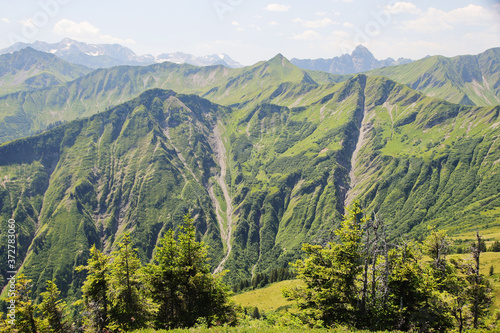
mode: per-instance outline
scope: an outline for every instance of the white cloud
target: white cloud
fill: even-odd
[[[275,12],[287,12],[292,7],[288,5],[276,4],[278,3],[272,3],[274,4],[269,4],[264,8],[268,11]]]
[[[475,26],[500,27],[500,13],[494,11],[490,11],[481,6],[471,4],[465,7],[452,10],[448,12],[431,7],[426,11],[420,13],[416,19],[403,22],[403,27],[409,30],[422,33],[433,33],[444,30],[451,30],[456,26],[462,25]]]
[[[349,33],[346,32],[342,30],[337,30],[332,32],[332,36],[334,36],[336,38],[348,38],[350,37]]]
[[[293,39],[300,40],[316,40],[321,39],[321,36],[316,31],[312,30],[307,30],[299,34],[294,34]]]
[[[347,28],[353,28],[354,26],[355,25],[349,22],[345,22],[344,24],[343,22],[343,26]]]
[[[444,11],[431,7],[426,12],[421,15],[416,19],[408,21],[404,23],[405,28],[416,32],[423,33],[434,33],[438,31],[447,30],[452,30],[453,26],[448,23],[446,19],[446,14]]]
[[[276,21],[271,21],[270,20],[269,25],[274,26],[276,26],[280,24]]]
[[[311,29],[320,28],[326,27],[335,23],[334,21],[328,18],[321,19],[312,21],[300,19],[301,18],[297,18],[292,21],[295,23],[301,24],[303,27]]]
[[[231,24],[235,26],[239,26],[240,24],[240,23],[236,21],[232,21],[232,23]]]
[[[498,13],[492,12],[483,7],[474,4],[470,4],[465,7],[452,10],[448,14],[448,18],[451,23],[473,25],[488,26],[495,21],[496,23],[500,22],[500,14]]]
[[[2,17],[1,19],[0,17],[0,20],[6,23],[10,23],[10,20],[7,18]]]
[[[101,34],[100,29],[94,26],[90,23],[85,21],[79,23],[71,21],[66,19],[62,19],[55,24],[54,28],[54,32],[59,35],[64,37],[68,37],[74,39],[85,42],[96,43],[109,43],[132,44],[136,43],[131,39],[123,39],[110,36],[112,35]]]
[[[326,16],[327,14],[327,13],[323,11],[319,11],[315,13],[317,16]]]
[[[394,14],[406,13],[415,14],[421,13],[421,10],[416,7],[416,5],[410,2],[397,2],[392,5],[385,6],[385,8],[389,13]]]
[[[33,18],[29,18],[21,20],[19,22],[22,26],[27,27],[33,27],[35,26]]]

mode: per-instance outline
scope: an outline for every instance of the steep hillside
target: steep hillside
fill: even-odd
[[[217,161],[217,136],[213,134],[219,120],[231,111],[194,96],[178,95],[170,91],[153,90],[145,93],[136,99],[93,117],[75,121],[39,135],[0,146],[0,170],[2,182],[0,189],[1,219],[15,218],[19,232],[18,262],[24,259],[23,270],[40,286],[48,279],[55,278],[69,296],[76,292],[81,276],[73,271],[76,266],[86,262],[92,243],[107,251],[124,231],[131,231],[143,261],[150,257],[158,238],[165,229],[175,227],[189,209],[193,214],[200,237],[210,246],[213,265],[220,261],[224,245],[221,236],[222,226],[218,225],[215,208],[219,204],[211,195],[217,180],[212,177],[221,171]],[[6,236],[2,222],[2,239]]]
[[[33,90],[58,85],[75,79],[91,72],[91,69],[83,66],[71,64],[51,54],[37,51],[31,48],[27,48],[16,52],[0,55],[0,95],[3,95],[20,91]]]
[[[261,76],[261,81],[247,81],[243,72],[227,78],[225,89],[212,90],[209,96],[229,104],[243,92],[243,86],[259,85],[272,88],[250,97],[248,103],[227,108],[193,95],[184,95],[157,89],[147,91],[137,98],[88,118],[73,121],[36,136],[0,145],[0,216],[1,238],[6,237],[4,220],[15,218],[19,226],[19,259],[25,259],[22,270],[35,279],[39,288],[46,279],[56,278],[59,286],[70,296],[75,295],[82,278],[72,269],[85,261],[92,243],[109,252],[125,230],[131,231],[142,259],[146,261],[162,232],[177,225],[188,210],[195,216],[199,237],[210,245],[213,270],[230,269],[228,279],[235,281],[289,262],[301,256],[302,242],[324,242],[340,220],[345,206],[358,197],[368,210],[378,214],[387,223],[389,237],[394,238],[404,234],[419,236],[430,225],[444,226],[453,232],[498,226],[500,222],[499,107],[476,107],[456,105],[423,95],[405,86],[384,78],[359,75],[340,83],[319,85],[279,57],[252,67],[253,74]],[[290,83],[275,84],[275,76]]]
[[[474,105],[483,106],[500,104],[500,48],[492,48],[478,55],[467,55],[450,58],[439,56],[428,57],[408,64],[377,69],[367,73],[369,75],[381,75],[406,85],[427,95],[443,99],[453,103],[468,105]]]
[[[153,88],[171,89],[184,93],[195,93],[223,105],[236,105],[244,108],[274,96],[280,96],[294,89],[293,95],[302,94],[321,83],[338,82],[346,78],[318,72],[309,73],[294,66],[282,56],[279,55],[269,61],[259,63],[253,66],[237,69],[231,69],[221,66],[197,67],[191,65],[167,63],[158,64],[145,67],[134,67],[122,66],[109,69],[100,69],[73,81],[59,86],[27,92],[21,92],[0,97],[0,142],[6,141],[34,134],[45,129],[53,123],[69,121],[94,114],[135,97],[144,91]]]

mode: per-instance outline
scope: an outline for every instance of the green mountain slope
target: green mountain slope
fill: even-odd
[[[500,48],[493,48],[477,55],[468,55],[449,58],[438,56],[429,57],[407,64],[382,68],[367,72],[368,75],[381,75],[406,85],[427,95],[443,99],[453,103],[468,105],[488,106],[489,105],[500,105]]]
[[[26,48],[19,51],[7,54],[0,55],[0,95],[3,95],[20,91],[33,90],[58,85],[75,79],[91,72],[91,69],[84,66],[71,64],[51,54],[37,51],[31,48]]]
[[[500,225],[499,107],[476,107],[453,104],[429,97],[385,78],[360,75],[337,84],[316,84],[278,60],[278,68],[264,63],[254,66],[269,88],[243,105],[225,107],[196,96],[155,89],[147,91],[137,98],[104,112],[60,126],[39,135],[0,145],[0,238],[6,238],[5,219],[16,218],[20,232],[19,260],[24,260],[23,269],[41,287],[46,280],[54,278],[68,296],[75,296],[82,278],[72,268],[86,261],[91,243],[109,252],[124,231],[131,231],[142,259],[146,261],[162,232],[177,225],[186,211],[191,211],[197,222],[198,236],[210,245],[213,270],[228,269],[231,282],[285,264],[300,256],[302,242],[323,242],[341,217],[345,205],[357,198],[370,210],[378,213],[388,225],[389,236],[393,238],[408,233],[418,236],[429,225],[445,226],[455,232]],[[257,84],[238,75],[239,81],[229,87],[237,94],[243,85]],[[221,90],[211,92],[213,98],[229,101],[234,97]],[[276,84],[273,75],[300,82]]]
[[[142,259],[150,258],[158,237],[167,228],[176,227],[189,207],[196,219],[199,236],[211,247],[211,257],[214,263],[221,259],[223,247],[212,201],[207,190],[213,181],[212,176],[218,170],[210,135],[219,117],[223,118],[228,110],[194,96],[177,95],[170,91],[149,91],[139,98],[108,111],[83,120],[77,120],[40,135],[14,141],[0,147],[2,184],[0,195],[2,221],[11,217],[17,221],[19,240],[18,261],[24,259],[23,270],[32,277],[39,287],[48,279],[56,278],[70,296],[76,291],[81,277],[73,271],[76,266],[86,262],[90,245],[94,244],[108,251],[124,231],[132,231]],[[2,224],[2,239],[6,236]]]
[[[333,83],[341,81],[346,77],[317,72],[310,72],[299,69],[279,54],[270,61],[239,69],[231,69],[221,66],[197,67],[185,64],[181,65],[166,62],[145,67],[136,67],[122,66],[109,69],[99,69],[85,76],[59,86],[27,92],[20,92],[0,97],[0,142],[6,141],[34,134],[45,129],[51,124],[73,120],[82,117],[89,116],[126,101],[137,96],[145,90],[153,88],[172,89],[179,92],[197,94],[223,105],[237,105],[244,108],[269,98],[279,88],[282,95],[292,88],[298,93],[304,94],[309,89],[323,83]]]

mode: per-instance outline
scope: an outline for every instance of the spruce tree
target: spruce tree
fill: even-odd
[[[121,241],[118,245],[118,249],[111,254],[112,260],[110,267],[108,297],[110,304],[110,321],[119,328],[125,331],[141,328],[145,326],[149,317],[150,309],[150,305],[145,296],[142,286],[140,270],[141,263],[131,241],[130,233],[126,233]]]
[[[87,331],[96,332],[101,333],[107,329],[109,324],[109,302],[108,298],[109,288],[109,257],[104,254],[93,245],[90,251],[91,256],[86,265],[77,267],[77,271],[87,270],[87,277],[82,287],[83,301],[85,309],[83,314],[84,316],[84,323]]]
[[[207,262],[207,248],[203,243],[196,241],[194,222],[187,214],[177,240],[171,230],[160,240],[160,245],[155,254],[152,262],[147,269],[147,277],[152,299],[158,306],[155,322],[158,328],[173,328],[194,326],[201,318],[209,325],[225,323],[232,323],[236,320],[233,306],[228,302],[229,287],[222,282],[222,275],[212,275]]]
[[[471,252],[473,263],[468,265],[468,269],[466,271],[466,277],[469,283],[468,294],[469,301],[472,305],[473,326],[476,330],[479,326],[480,317],[484,315],[488,310],[489,306],[491,303],[491,288],[489,283],[480,272],[480,255],[485,249],[484,241],[478,232],[476,234],[476,242],[471,244]]]
[[[57,333],[66,332],[70,329],[65,319],[66,303],[60,299],[60,292],[54,281],[47,281],[46,291],[41,293],[42,301],[37,307],[41,314],[40,327],[40,332],[52,332]]]
[[[13,331],[20,333],[35,333],[39,331],[35,316],[35,306],[33,303],[31,293],[31,279],[27,279],[24,274],[15,277],[15,294],[7,299],[7,304],[15,304],[15,323],[14,327],[8,320],[6,323],[6,331]]]
[[[297,300],[300,310],[300,318],[312,325],[325,324],[329,326],[336,323],[354,325],[356,320],[355,316],[360,299],[359,294],[359,287],[355,280],[361,272],[361,238],[362,234],[361,225],[367,221],[357,201],[342,221],[341,228],[335,231],[338,238],[338,243],[331,242],[326,246],[303,244],[303,250],[307,255],[306,260],[299,260],[293,265],[297,268],[298,277],[304,281],[307,286],[284,290],[284,296],[292,300]]]

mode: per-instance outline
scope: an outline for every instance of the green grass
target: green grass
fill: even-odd
[[[286,287],[287,288],[301,285],[303,284],[301,280],[287,280],[271,284],[264,288],[249,291],[233,296],[232,299],[235,303],[244,307],[257,307],[261,310],[267,311],[271,310],[275,310],[281,307],[293,304],[291,301],[287,301],[282,295],[281,290]]]
[[[500,308],[500,252],[483,252],[480,256],[480,273],[484,275],[490,282],[492,287],[493,293],[493,301],[491,307],[492,310]],[[462,259],[466,259],[471,258],[470,254],[455,254],[450,257],[457,257]],[[494,270],[494,275],[492,276],[489,275],[490,267],[493,266]]]

